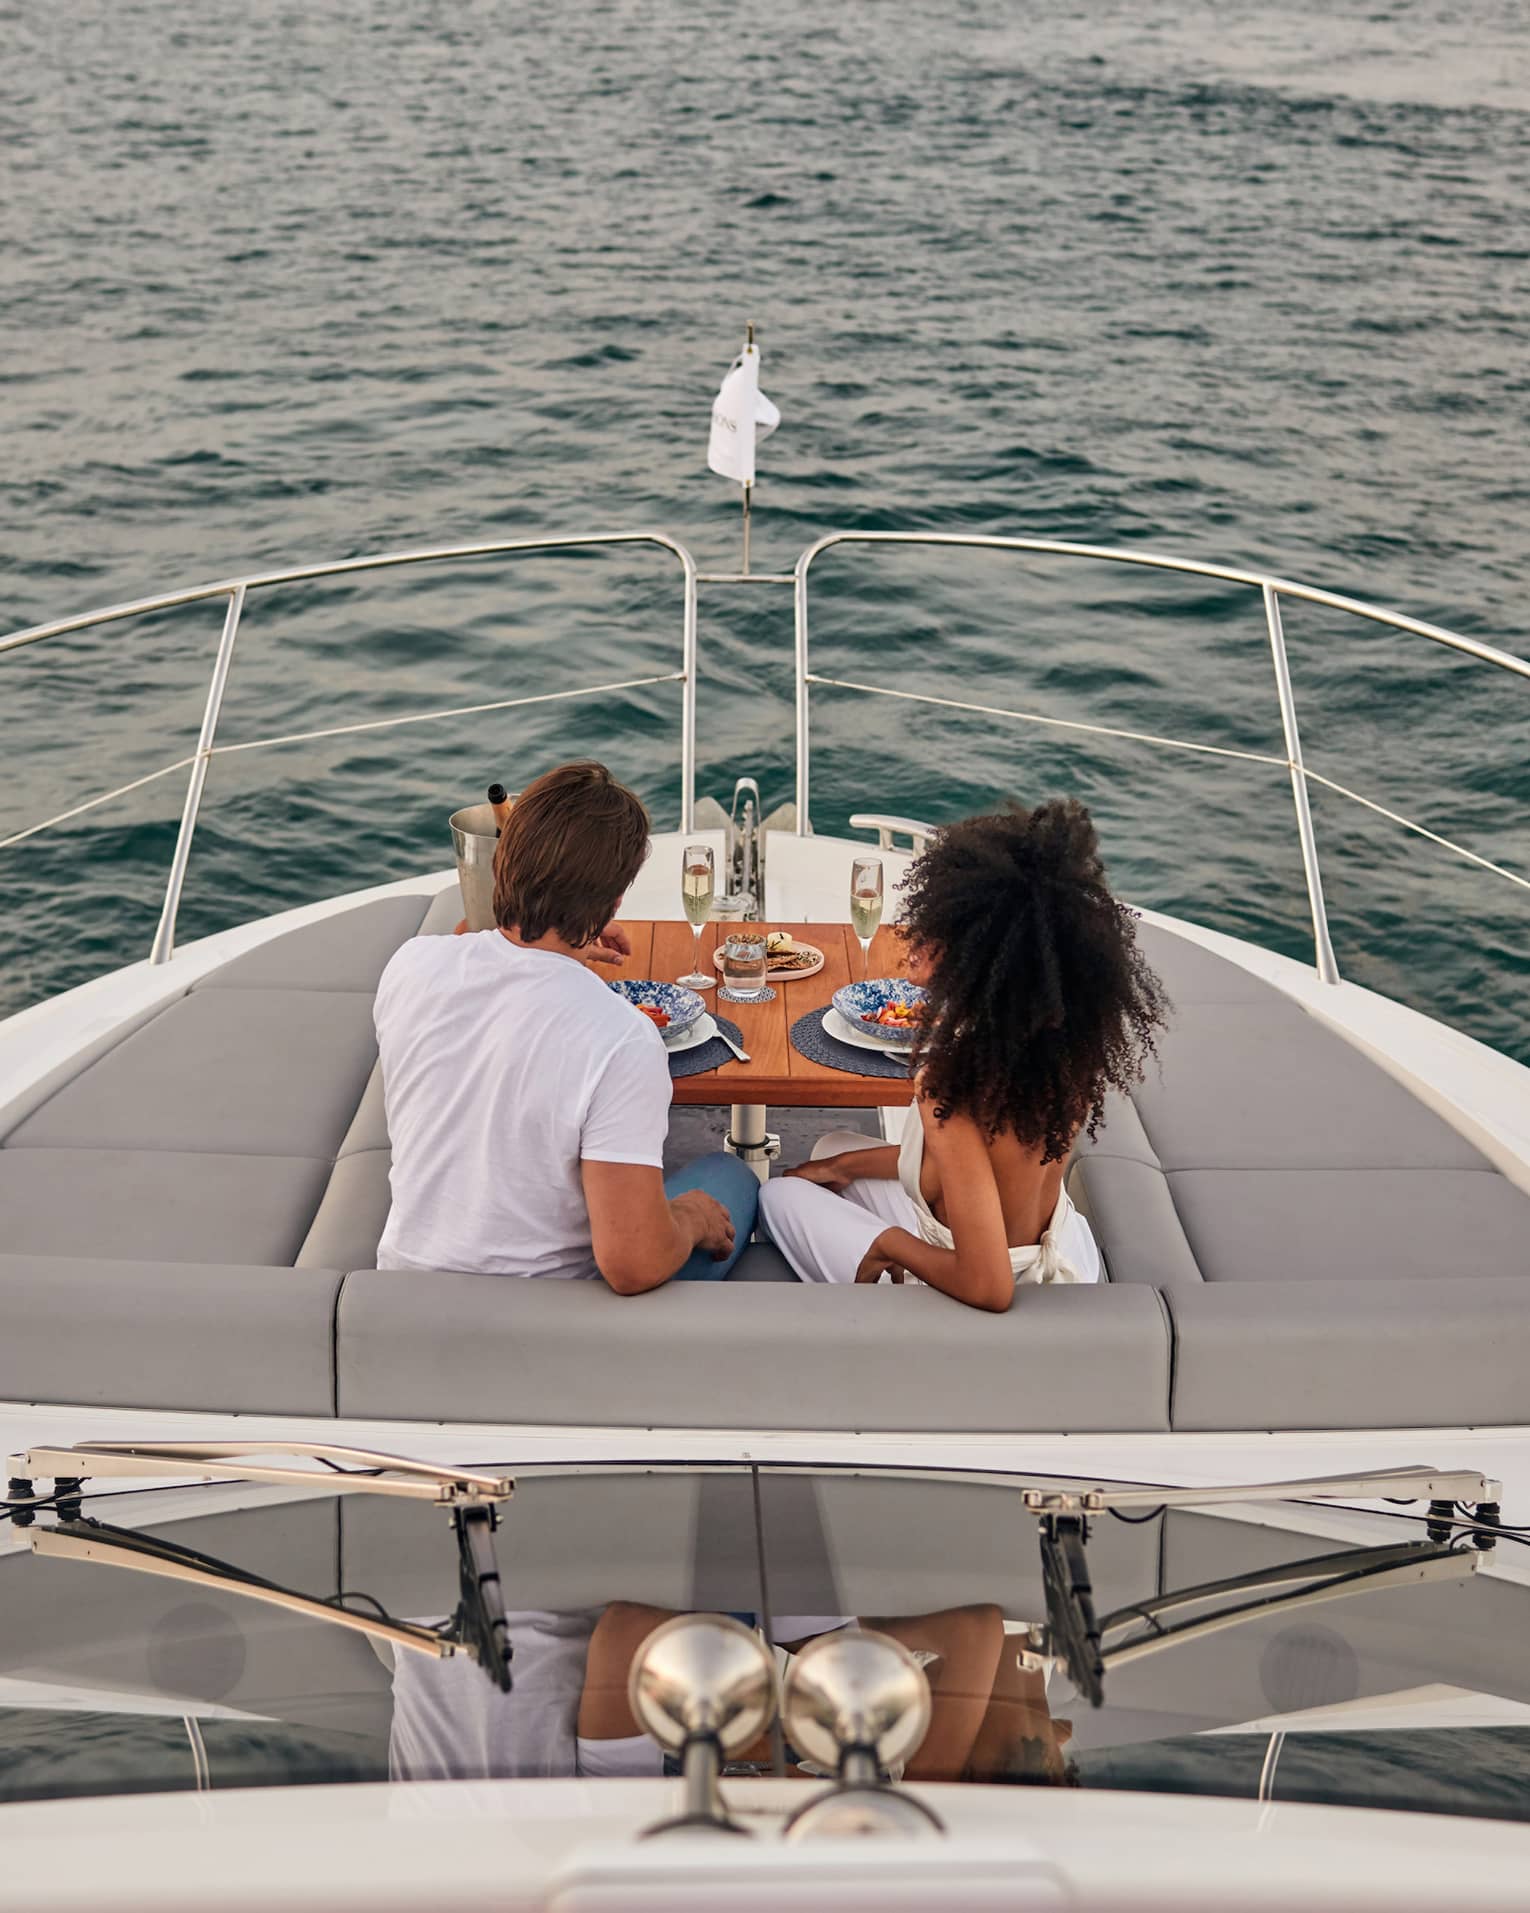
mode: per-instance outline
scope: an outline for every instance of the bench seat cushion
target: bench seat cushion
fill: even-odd
[[[198,1264],[225,1263],[290,1268],[296,1260],[332,1169],[327,1159],[130,1149],[0,1148],[0,1247],[7,1251],[44,1256],[110,1256]]]
[[[333,1415],[331,1328],[341,1277],[337,1271],[179,1262],[0,1253],[0,1399],[152,1409],[322,1416]]]
[[[925,1289],[747,1282],[678,1284],[636,1297],[618,1297],[601,1283],[439,1273],[366,1270],[346,1277],[337,1318],[337,1402],[342,1415],[563,1424],[965,1432],[1158,1430],[1167,1427],[1169,1337],[1161,1298],[1143,1287],[1025,1289],[1004,1316],[967,1309]]]
[[[1176,1349],[1172,1425],[1190,1431],[1419,1427],[1525,1423],[1530,1417],[1530,1300],[1524,1277],[1379,1282],[1338,1280],[1207,1284],[1168,1292]],[[1397,1456],[1397,1460],[1429,1460],[1428,1454]]]
[[[381,899],[340,912],[274,938],[216,969],[194,987],[199,990],[242,988],[374,993],[383,969],[401,943],[418,932],[432,899],[411,894]]]
[[[1322,1279],[1378,1286],[1431,1277],[1451,1285],[1518,1272],[1530,1287],[1530,1197],[1507,1180],[1463,1135],[1340,1033],[1259,977],[1184,938],[1144,923],[1141,941],[1176,1001],[1172,1026],[1160,1042],[1161,1058],[1130,1098],[1113,1098],[1096,1138],[1082,1138],[1070,1178],[1089,1207],[1113,1283],[1147,1283],[1175,1296],[1208,1284],[1279,1285]]]

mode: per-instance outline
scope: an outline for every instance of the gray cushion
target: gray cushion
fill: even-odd
[[[460,887],[455,879],[432,898],[419,930],[419,934],[451,934],[464,915]]]
[[[334,1155],[352,1119],[376,1055],[371,999],[368,995],[249,989],[200,991],[183,998],[82,1073],[11,1133],[11,1145],[256,1152],[264,1155]]]
[[[338,1151],[341,1157],[367,1150],[390,1150],[391,1142],[386,1121],[383,1081],[380,1062],[372,1067],[360,1101]]]
[[[379,1240],[387,1218],[391,1200],[389,1177],[391,1154],[386,1150],[367,1150],[344,1156],[335,1165],[310,1229],[296,1260],[300,1267],[368,1268],[375,1262]]]
[[[0,1151],[0,1237],[6,1250],[40,1255],[151,1258],[177,1262],[292,1266],[323,1194],[330,1167],[328,1160],[165,1151],[6,1148]]]
[[[736,1282],[671,1285],[639,1297],[617,1297],[603,1283],[370,1270],[346,1277],[337,1318],[338,1411],[344,1415],[604,1425],[734,1426],[740,1418],[761,1429],[887,1429],[960,1432],[1156,1429],[1166,1426],[1170,1342],[1161,1299],[1146,1287],[1026,1288],[1003,1317],[968,1309],[928,1289]]]
[[[1153,1165],[1092,1154],[1079,1162],[1074,1174],[1085,1178],[1090,1226],[1097,1236],[1113,1283],[1134,1283],[1165,1287],[1200,1283],[1203,1278],[1163,1173]]]
[[[1270,984],[1247,969],[1176,932],[1144,921],[1137,925],[1138,944],[1161,979],[1177,1010],[1206,1003],[1257,1002],[1276,994]]]
[[[1530,1304],[1530,1199],[1493,1170],[1347,1169],[1336,1170],[1180,1171],[1166,1178],[1196,1262],[1206,1281],[1284,1284],[1305,1279],[1391,1283],[1399,1280],[1432,1279],[1448,1284],[1472,1277],[1517,1274],[1527,1279],[1526,1296]]]
[[[799,1278],[781,1251],[772,1244],[760,1242],[752,1244],[744,1250],[725,1279],[730,1282],[775,1283],[797,1284]]]
[[[1134,1102],[1128,1097],[1113,1093],[1106,1097],[1104,1116],[1093,1138],[1082,1132],[1077,1139],[1076,1152],[1081,1157],[1091,1157],[1097,1154],[1124,1157],[1159,1167],[1159,1159],[1150,1142]]]
[[[1151,1145],[1165,1169],[1310,1167],[1483,1167],[1484,1159],[1465,1139],[1341,1036],[1271,991],[1272,1001],[1198,1005],[1163,1039],[1161,1080],[1152,1070],[1134,1098]]]
[[[273,1268],[8,1253],[0,1256],[5,1331],[0,1337],[0,1398],[163,1409],[329,1416],[333,1411],[330,1329],[340,1276],[332,1271]]]
[[[162,1014],[165,1006],[184,992],[177,991],[164,1000],[132,1014],[105,1032],[80,1045],[66,1061],[45,1072],[0,1110],[0,1140],[5,1137],[87,1067],[117,1047],[136,1031]]]
[[[402,942],[416,933],[424,916],[428,900],[414,894],[378,899],[282,934],[213,971],[194,987],[199,990],[236,987],[372,992],[389,958]]]
[[[1524,1422],[1530,1386],[1530,1287],[1521,1276],[1396,1282],[1381,1286],[1372,1281],[1215,1282],[1168,1292],[1176,1345],[1173,1424],[1177,1430],[1220,1430],[1421,1427]]]

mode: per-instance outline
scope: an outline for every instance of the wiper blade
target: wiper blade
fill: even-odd
[[[1476,1572],[1481,1552],[1491,1550],[1499,1516],[1500,1482],[1475,1471],[1413,1467],[1298,1480],[1181,1488],[1108,1485],[1038,1487],[1021,1490],[1021,1505],[1037,1519],[1046,1604],[1045,1651],[1064,1664],[1078,1692],[1095,1708],[1103,1704],[1105,1672],[1173,1645],[1274,1613],[1384,1587],[1463,1577]],[[1112,1512],[1137,1520],[1172,1509],[1199,1509],[1243,1503],[1350,1501],[1372,1499],[1428,1500],[1427,1540],[1331,1554],[1177,1591],[1114,1612],[1101,1623],[1096,1616],[1086,1554],[1090,1518]],[[1158,1618],[1179,1608],[1251,1592],[1257,1597],[1167,1629]],[[1110,1646],[1108,1637],[1137,1621],[1151,1630],[1142,1637]],[[1458,1532],[1470,1545],[1452,1542]]]
[[[39,1556],[90,1562],[143,1572],[242,1596],[438,1658],[448,1658],[462,1649],[449,1630],[363,1613],[256,1576],[230,1564],[156,1537],[86,1519],[35,1527],[27,1532],[32,1552]]]
[[[65,1448],[37,1447],[10,1458],[11,1476],[26,1481],[44,1477],[73,1484],[99,1476],[220,1480],[229,1478],[264,1484],[317,1487],[329,1493],[359,1493],[424,1500],[447,1506],[497,1504],[513,1496],[514,1479],[336,1444],[243,1440],[226,1442],[91,1442]],[[259,1457],[285,1454],[319,1463],[318,1467],[280,1466]]]
[[[1467,1578],[1477,1571],[1482,1556],[1478,1549],[1413,1542],[1369,1549],[1342,1551],[1181,1590],[1116,1611],[1101,1622],[1103,1668],[1114,1669],[1163,1650],[1253,1620],[1384,1588]],[[1167,1628],[1159,1626],[1159,1616],[1177,1609],[1247,1592],[1258,1597]],[[1150,1631],[1135,1639],[1110,1646],[1108,1637],[1135,1622],[1145,1623]]]
[[[502,1691],[510,1692],[512,1645],[494,1541],[499,1505],[513,1497],[514,1479],[324,1442],[95,1442],[64,1448],[38,1447],[11,1458],[12,1493],[29,1503],[17,1517],[36,1553],[97,1562],[196,1582],[253,1598],[438,1657],[466,1652]],[[220,1479],[426,1501],[451,1509],[457,1547],[459,1603],[451,1622],[440,1628],[357,1613],[335,1601],[309,1596],[172,1542],[82,1518],[85,1483],[97,1476]],[[37,1512],[51,1504],[57,1509],[58,1521],[36,1527]],[[52,1496],[33,1495],[37,1477],[52,1478]],[[288,1456],[320,1466],[273,1462],[267,1456]]]

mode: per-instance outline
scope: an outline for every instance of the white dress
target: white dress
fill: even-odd
[[[919,1189],[925,1129],[916,1103],[908,1108],[899,1154],[898,1179],[860,1179],[849,1184],[842,1195],[797,1178],[775,1178],[762,1189],[760,1214],[767,1232],[802,1280],[853,1282],[860,1263],[879,1235],[889,1226],[901,1227],[935,1247],[954,1248],[951,1232],[933,1214]],[[1016,1284],[1099,1282],[1103,1276],[1102,1261],[1091,1231],[1064,1188],[1039,1243],[1009,1249]],[[874,1139],[858,1132],[834,1131],[821,1138],[812,1153],[814,1161],[875,1145]]]

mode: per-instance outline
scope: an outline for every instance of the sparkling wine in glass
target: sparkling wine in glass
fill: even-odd
[[[713,850],[707,844],[686,844],[682,853],[682,907],[694,933],[692,973],[677,979],[680,984],[698,991],[713,988],[715,977],[702,973],[700,965],[700,948],[702,929],[709,917],[713,903],[715,883]]]
[[[869,973],[869,954],[871,943],[882,917],[884,902],[883,864],[879,857],[856,858],[852,867],[850,889],[850,908],[851,924],[861,945],[863,956],[863,980]]]

